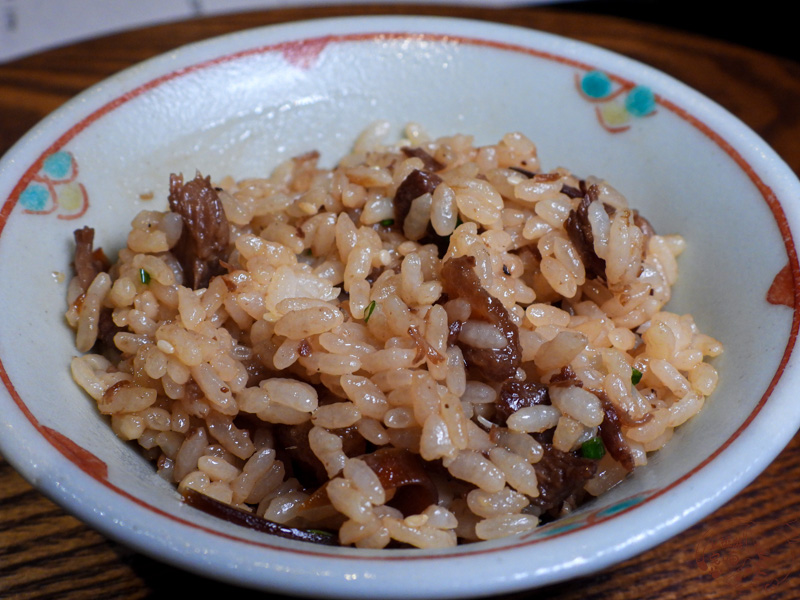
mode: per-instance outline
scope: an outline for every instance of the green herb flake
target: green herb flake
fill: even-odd
[[[631,381],[634,386],[638,384],[641,380],[643,373],[637,369],[633,367],[632,372]]]
[[[150,275],[145,269],[141,268],[139,270],[139,278],[141,283],[145,285],[149,284],[151,279]]]
[[[385,219],[380,221],[380,225],[384,227],[389,227],[393,225],[395,221],[393,220],[395,219]]]
[[[373,312],[376,306],[376,301],[372,300],[370,303],[366,308],[364,312],[364,322],[367,323]]]
[[[582,444],[581,449],[581,453],[584,458],[597,460],[601,458],[605,455],[605,449],[602,440],[598,437],[593,437]]]

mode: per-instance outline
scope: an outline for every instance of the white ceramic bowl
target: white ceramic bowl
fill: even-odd
[[[719,106],[659,72],[598,48],[529,30],[478,22],[428,18],[377,17],[304,22],[239,33],[180,49],[132,68],[88,90],[43,121],[5,156],[0,167],[0,275],[3,312],[0,321],[0,449],[13,466],[45,494],[108,536],[165,561],[237,584],[306,595],[348,598],[467,597],[528,588],[582,575],[632,556],[680,532],[723,504],[765,468],[798,429],[800,414],[793,392],[800,383],[795,346],[798,312],[765,300],[773,279],[787,264],[797,280],[798,264],[793,241],[800,226],[800,185],[793,174],[765,143]],[[527,535],[443,551],[364,551],[326,548],[264,536],[188,508],[132,447],[120,442],[70,377],[68,364],[76,349],[63,317],[66,282],[55,274],[70,272],[72,230],[87,223],[98,230],[97,243],[113,254],[120,246],[133,215],[144,207],[164,206],[170,171],[241,175],[265,175],[280,159],[317,148],[328,165],[344,154],[359,131],[376,119],[388,119],[398,132],[407,121],[419,122],[433,135],[469,131],[481,142],[495,142],[504,132],[520,130],[538,144],[543,164],[607,178],[663,232],[681,232],[689,242],[671,308],[693,314],[700,327],[725,343],[726,353],[716,361],[722,381],[701,415],[679,429],[669,445],[621,485],[571,516]],[[788,298],[798,297],[789,277]]]

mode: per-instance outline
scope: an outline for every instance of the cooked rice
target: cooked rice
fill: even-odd
[[[656,235],[616,190],[602,180],[578,178],[564,169],[541,173],[535,145],[519,133],[505,135],[496,145],[475,147],[471,136],[456,135],[431,141],[413,124],[400,144],[384,145],[385,124],[378,124],[360,136],[352,153],[331,170],[320,168],[314,151],[284,163],[268,178],[217,182],[230,232],[224,272],[197,291],[183,285],[187,277],[174,251],[185,225],[175,212],[142,211],[133,221],[127,244],[112,267],[99,272],[87,288],[74,278],[69,290],[67,318],[81,353],[98,347],[103,309],[110,313],[117,331],[104,355],[88,353],[71,361],[74,380],[93,398],[120,438],[137,442],[166,479],[281,524],[336,531],[342,544],[374,549],[403,544],[429,549],[526,532],[547,518],[573,510],[584,493],[600,494],[626,477],[627,469],[607,453],[574,492],[551,507],[541,503],[553,490],[543,490],[536,476],[555,449],[578,457],[585,442],[610,431],[637,468],[670,439],[674,429],[696,414],[717,384],[717,371],[702,359],[720,354],[723,346],[698,330],[691,316],[663,312],[677,277],[676,257],[686,246],[678,235]],[[492,380],[473,369],[471,353],[509,350],[507,328],[476,313],[468,298],[445,293],[442,264],[471,256],[480,286],[501,303],[518,334],[521,360],[510,376]],[[384,485],[368,455],[381,448],[398,448],[424,459],[436,500],[406,515],[392,502],[397,490]],[[401,151],[413,145],[439,163],[437,186],[412,198],[400,223],[393,199],[414,170],[431,171],[425,156]],[[544,384],[551,400],[519,407],[500,417],[506,380]],[[284,444],[287,435],[301,435],[325,481],[309,487]],[[568,229],[582,200],[588,197],[584,225],[590,229],[589,252],[606,265],[599,277]],[[611,410],[620,423],[601,432]],[[436,238],[448,248],[440,257]]]

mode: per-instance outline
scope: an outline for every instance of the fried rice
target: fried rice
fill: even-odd
[[[542,171],[534,144],[520,133],[509,133],[494,145],[476,146],[469,134],[429,139],[419,126],[409,125],[401,142],[386,144],[381,123],[366,130],[334,169],[321,168],[314,150],[282,163],[266,178],[240,180],[171,175],[168,211],[144,210],[133,220],[126,246],[112,265],[94,244],[92,228],[76,230],[75,276],[69,286],[67,321],[76,331],[77,356],[71,363],[73,378],[93,399],[120,439],[135,442],[186,498],[202,498],[294,533],[310,529],[328,532],[337,543],[364,548],[408,547],[435,548],[523,533],[567,513],[617,484],[671,439],[674,429],[698,413],[717,384],[717,371],[704,359],[722,353],[721,344],[698,329],[691,316],[664,311],[678,275],[676,259],[686,245],[678,234],[661,235],[605,180],[577,177],[564,168]]]

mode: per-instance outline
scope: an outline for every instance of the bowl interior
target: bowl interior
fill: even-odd
[[[788,361],[796,330],[794,310],[767,302],[767,290],[784,265],[797,266],[790,234],[795,216],[782,200],[798,190],[796,180],[762,142],[722,110],[666,76],[610,53],[544,34],[495,25],[436,19],[381,18],[312,22],[243,33],[196,45],[140,65],[89,91],[47,119],[6,156],[0,168],[0,281],[25,283],[3,287],[5,313],[0,322],[0,358],[5,391],[0,399],[10,425],[2,431],[2,451],[28,479],[107,533],[189,568],[210,568],[223,579],[242,572],[245,583],[319,595],[308,559],[327,562],[330,595],[386,595],[378,583],[346,584],[347,561],[368,559],[379,584],[410,576],[397,565],[418,567],[421,553],[401,552],[397,559],[344,549],[325,551],[262,536],[207,517],[181,504],[176,494],[132,448],[119,441],[69,375],[68,362],[76,351],[64,318],[66,283],[71,275],[72,231],[86,224],[97,230],[96,242],[112,257],[123,243],[132,217],[141,209],[164,210],[170,172],[239,177],[266,175],[283,159],[317,148],[325,165],[333,165],[365,127],[379,119],[390,123],[387,140],[397,138],[406,122],[418,122],[432,135],[472,133],[480,144],[497,141],[505,132],[521,131],[537,144],[544,168],[565,166],[577,174],[606,178],[662,233],[681,233],[688,241],[670,311],[692,314],[701,329],[726,344],[726,353],[714,361],[722,377],[718,388],[700,415],[679,429],[670,444],[621,485],[568,518],[525,536],[437,554],[460,557],[461,583],[437,584],[415,575],[408,595],[472,595],[542,583],[604,566],[685,528],[746,484],[781,449],[798,425],[798,409],[787,408],[781,392],[795,377]],[[542,566],[533,570],[512,556],[501,576],[480,568],[465,576],[464,561],[498,553],[535,553]],[[770,440],[754,451],[762,420],[774,410],[785,414]],[[747,461],[740,472],[724,467],[734,459]],[[243,543],[251,554],[239,557]]]

